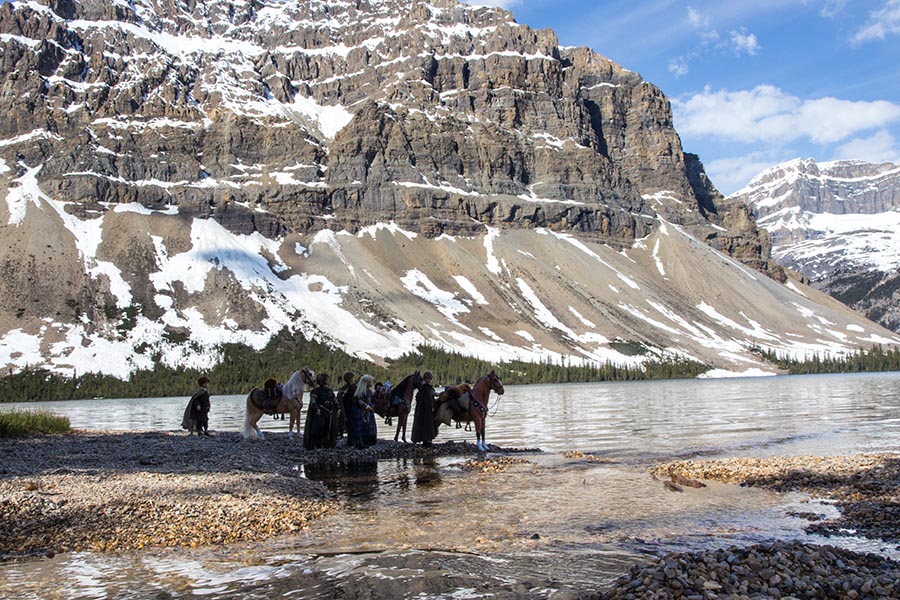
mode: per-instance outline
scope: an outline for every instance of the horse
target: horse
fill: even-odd
[[[277,414],[290,413],[290,418],[288,435],[292,438],[294,425],[297,424],[297,434],[301,432],[300,412],[303,405],[302,396],[307,386],[315,387],[315,373],[306,368],[294,372],[282,389],[274,409],[267,409],[261,408],[263,397],[266,392],[257,388],[253,388],[247,397],[244,423],[242,427],[242,434],[245,439],[263,439],[263,435],[257,425],[260,418],[265,414]]]
[[[411,409],[414,391],[420,388],[424,383],[420,371],[417,370],[391,389],[389,393],[376,394],[374,401],[374,407],[375,413],[384,418],[387,424],[391,424],[391,417],[398,416],[398,423],[394,439],[395,443],[402,432],[402,442],[407,443],[405,436],[408,417]],[[394,402],[394,398],[399,398],[401,402]]]
[[[493,369],[489,374],[482,376],[466,391],[467,384],[446,390],[439,395],[437,408],[435,412],[435,427],[438,428],[440,424],[450,425],[451,419],[460,422],[473,423],[476,433],[476,446],[479,451],[488,451],[488,446],[485,440],[485,421],[487,416],[489,396],[492,389],[498,396],[504,394],[504,387],[499,377]]]

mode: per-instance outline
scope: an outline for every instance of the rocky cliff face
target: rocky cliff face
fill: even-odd
[[[618,250],[640,247],[666,223],[783,282],[784,272],[768,259],[769,241],[744,205],[721,197],[705,176],[698,158],[683,153],[666,97],[652,83],[587,49],[560,47],[553,31],[535,31],[514,22],[508,12],[443,0],[356,0],[349,2],[150,0],[116,3],[99,0],[31,0],[0,4],[0,193],[6,198],[1,251],[0,329],[7,334],[11,365],[54,358],[59,366],[75,353],[113,341],[142,349],[125,371],[144,365],[164,349],[170,361],[213,360],[220,341],[260,344],[281,325],[315,336],[331,330],[321,314],[297,302],[351,303],[370,330],[404,322],[408,299],[360,293],[356,278],[336,287],[313,277],[312,264],[335,277],[334,268],[350,268],[374,255],[394,267],[393,277],[459,271],[473,256],[432,260],[426,270],[401,261],[396,240],[412,234],[437,243],[448,238],[479,239],[489,258],[495,234],[576,235],[580,241]],[[510,277],[502,297],[514,313],[531,304],[513,274],[525,269],[512,260],[496,270],[490,261],[486,277]],[[384,249],[365,246],[358,257],[343,253],[344,237],[320,238],[333,232],[362,236],[384,225],[395,233]],[[401,327],[407,341],[380,337],[370,355],[382,358],[432,334],[426,322]],[[322,264],[307,261],[316,239],[336,252]],[[583,346],[547,341],[560,356],[585,355]],[[629,325],[613,336],[666,342]],[[204,339],[196,331],[215,322],[216,334]],[[604,308],[607,319],[622,309]]]
[[[900,166],[889,163],[875,164],[856,161],[849,161],[817,164],[814,160],[795,160],[762,172],[746,188],[734,194],[733,199],[751,206],[761,225],[768,230],[774,241],[774,255],[781,263],[802,273],[816,286],[891,329],[900,330],[900,209]]]
[[[390,219],[418,231],[424,218],[435,217],[425,232],[476,230],[484,223],[581,231],[620,245],[647,234],[657,213],[691,226],[731,228],[730,211],[715,210],[720,199],[708,181],[691,183],[667,99],[655,86],[586,48],[560,48],[553,31],[534,31],[515,23],[505,10],[469,7],[453,1],[261,2],[143,1],[127,4],[88,0],[8,3],[0,7],[4,70],[1,137],[17,141],[4,147],[7,165],[43,166],[38,176],[43,192],[63,201],[138,202],[153,209],[174,204],[194,214],[213,216],[237,231],[317,231],[326,215],[337,230]],[[645,196],[667,191],[675,201],[649,206]],[[710,210],[698,211],[698,193]],[[261,207],[271,216],[251,215]]]

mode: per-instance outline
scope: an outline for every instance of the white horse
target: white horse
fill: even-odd
[[[245,418],[242,429],[242,434],[245,439],[264,439],[263,434],[257,426],[259,419],[265,414],[290,414],[289,437],[293,438],[293,429],[296,422],[298,435],[301,431],[300,412],[303,406],[302,396],[307,386],[314,387],[315,375],[311,370],[305,368],[294,372],[282,389],[282,394],[274,410],[265,410],[259,407],[260,402],[253,399],[264,392],[256,387],[249,393],[246,402]]]

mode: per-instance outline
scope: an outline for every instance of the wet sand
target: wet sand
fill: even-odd
[[[0,440],[0,560],[12,560],[78,550],[104,551],[177,546],[192,547],[262,539],[298,531],[315,519],[340,509],[341,500],[333,496],[322,483],[303,478],[301,466],[308,463],[339,462],[385,458],[477,454],[474,444],[448,442],[427,448],[383,440],[366,450],[342,449],[305,451],[300,443],[284,434],[267,434],[265,441],[244,441],[238,433],[221,433],[206,437],[177,432],[78,431],[68,435],[46,435]]]

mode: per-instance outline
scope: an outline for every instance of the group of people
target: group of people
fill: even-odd
[[[375,419],[376,389],[380,391],[383,385],[368,374],[362,375],[357,382],[353,373],[348,371],[343,376],[344,385],[335,392],[330,386],[330,376],[324,372],[316,375],[316,387],[311,390],[304,427],[303,444],[306,449],[325,448],[334,448],[341,436],[346,433],[346,447],[368,448],[377,442],[377,425]],[[416,406],[412,429],[412,442],[430,446],[437,433],[434,421],[435,390],[432,371],[425,371],[422,376],[424,383],[419,389],[415,399]],[[199,389],[192,396],[184,412],[182,427],[192,433],[209,436],[208,423],[210,405],[209,378],[201,377],[197,381]]]
[[[329,375],[321,372],[316,378],[317,386],[310,393],[303,439],[304,447],[308,449],[335,447],[339,438],[345,433],[347,437],[345,446],[362,449],[374,445],[377,440],[377,425],[375,419],[376,394],[384,388],[384,384],[375,381],[372,375],[366,374],[355,381],[355,375],[348,371],[343,374],[343,386],[336,391],[331,388]],[[435,390],[432,384],[433,374],[427,370],[423,375],[424,383],[416,396],[416,409],[412,432],[412,442],[430,446],[436,434],[433,418]]]

